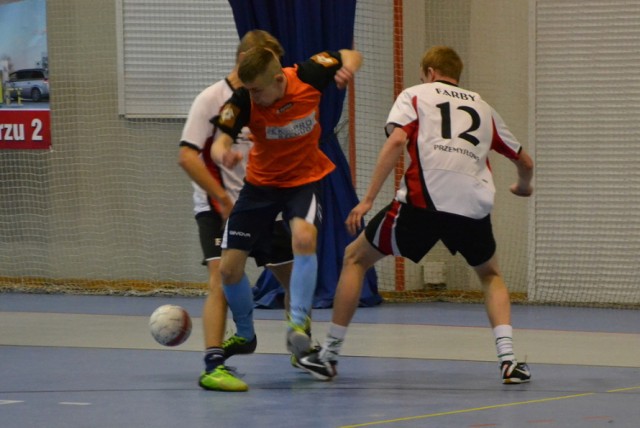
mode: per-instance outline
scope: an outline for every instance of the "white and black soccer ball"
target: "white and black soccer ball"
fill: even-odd
[[[149,326],[151,334],[156,341],[162,345],[171,347],[180,345],[186,341],[190,335],[192,327],[192,321],[187,311],[180,306],[168,304],[158,307],[151,315],[149,321]]]

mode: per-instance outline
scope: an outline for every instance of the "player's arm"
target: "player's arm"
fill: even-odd
[[[226,217],[230,212],[232,205],[231,199],[221,184],[211,174],[207,168],[200,154],[205,142],[213,135],[213,128],[209,122],[211,108],[216,101],[212,97],[213,92],[208,88],[196,97],[191,107],[182,133],[178,158],[178,163],[188,176],[206,192],[211,199],[216,201],[222,217]]]
[[[233,168],[242,158],[242,154],[232,150],[232,146],[235,139],[239,134],[244,126],[248,123],[251,103],[248,91],[244,88],[240,88],[234,92],[232,96],[224,105],[219,114],[209,121],[222,131],[215,140],[211,148],[211,154],[214,161],[228,168]]]
[[[526,197],[529,196],[533,193],[533,188],[531,184],[534,170],[534,162],[528,153],[523,148],[519,154],[518,159],[510,159],[515,165],[517,169],[518,181],[510,186],[510,190],[514,195]]]
[[[225,190],[218,181],[214,179],[207,169],[199,155],[199,151],[196,148],[186,144],[181,144],[178,163],[191,179],[201,187],[208,195],[219,203],[222,217],[227,218],[233,206],[233,202]]]
[[[360,53],[353,50],[344,49],[339,51],[325,51],[314,55],[308,60],[298,64],[297,74],[302,81],[309,84],[321,92],[330,84],[334,81],[339,89],[343,89],[353,77],[354,73],[360,68],[362,61],[362,57]]]
[[[345,223],[350,234],[355,235],[361,225],[364,215],[370,210],[377,195],[388,177],[395,167],[398,161],[403,154],[407,139],[407,134],[404,129],[400,127],[396,127],[391,133],[384,144],[378,156],[375,168],[369,186],[365,195],[357,206],[352,209]]]
[[[355,73],[359,70],[362,64],[362,54],[358,51],[346,49],[343,49],[338,52],[340,52],[342,63],[342,67],[338,69],[334,78],[337,86],[340,89],[344,89],[353,78]]]
[[[516,166],[518,177],[518,181],[510,186],[510,190],[514,195],[526,197],[529,196],[534,192],[531,183],[533,177],[534,163],[529,154],[523,149],[502,118],[492,107],[491,109],[493,130],[492,131],[493,138],[491,148],[511,160]]]
[[[232,168],[238,164],[242,159],[242,154],[233,150],[232,147],[234,140],[229,134],[222,132],[215,140],[211,148],[211,155],[214,161],[228,168]]]

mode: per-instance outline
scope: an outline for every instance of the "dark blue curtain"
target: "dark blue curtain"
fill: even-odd
[[[249,30],[260,29],[270,32],[280,41],[286,52],[282,62],[286,66],[306,60],[314,54],[326,50],[352,49],[356,0],[315,0],[311,1],[289,0],[229,0],[240,38]],[[337,169],[323,180],[323,225],[318,242],[318,280],[314,300],[314,308],[326,308],[332,306],[345,248],[353,239],[346,230],[344,222],[349,212],[359,202],[353,187],[348,163],[341,149],[334,131],[341,115],[345,93],[331,84],[323,94],[320,110],[320,122],[323,130],[320,147],[336,165]],[[256,284],[254,297],[258,307],[282,307],[284,292],[271,273],[265,270]],[[377,278],[374,269],[370,269],[366,276],[360,302],[361,306],[374,306],[382,301],[377,289]]]

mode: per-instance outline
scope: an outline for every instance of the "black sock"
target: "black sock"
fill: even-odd
[[[224,350],[220,347],[210,347],[205,350],[204,360],[205,366],[205,370],[207,373],[212,371],[220,365],[224,364],[225,360],[224,355]]]

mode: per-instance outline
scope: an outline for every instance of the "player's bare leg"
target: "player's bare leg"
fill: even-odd
[[[226,300],[224,296],[219,268],[220,263],[220,259],[216,259],[208,261],[208,270],[209,274],[208,285],[208,293],[204,303],[202,316],[203,330],[205,348],[217,347],[221,347],[224,339],[227,307]]]
[[[482,284],[486,311],[495,336],[497,353],[500,363],[503,383],[521,383],[530,381],[530,371],[526,364],[517,362],[513,348],[513,330],[511,324],[511,308],[509,294],[499,269],[495,253],[488,261],[474,268]]]
[[[220,261],[220,271],[223,284],[233,284],[240,281],[245,272],[244,271],[248,255],[246,251],[234,249],[226,249],[222,251],[222,257]]]
[[[289,312],[290,306],[290,282],[293,265],[293,263],[287,262],[288,263],[275,264],[271,264],[265,265],[271,272],[284,289],[285,293],[284,304],[286,312]]]
[[[363,285],[363,281],[367,270],[373,266],[376,262],[385,256],[381,253],[370,244],[362,232],[346,249],[341,272],[334,300],[334,308],[332,314],[332,323],[344,327],[348,326],[358,306]]]
[[[332,319],[326,339],[319,353],[306,356],[300,361],[300,365],[319,380],[329,380],[337,374],[336,368],[337,360],[347,329],[359,304],[365,272],[384,256],[367,241],[365,236],[362,232],[346,249],[342,268],[334,300]]]
[[[482,284],[486,311],[492,328],[494,328],[499,325],[511,324],[510,307],[510,300],[508,291],[498,267],[497,258],[495,254],[488,261],[474,268]]]

